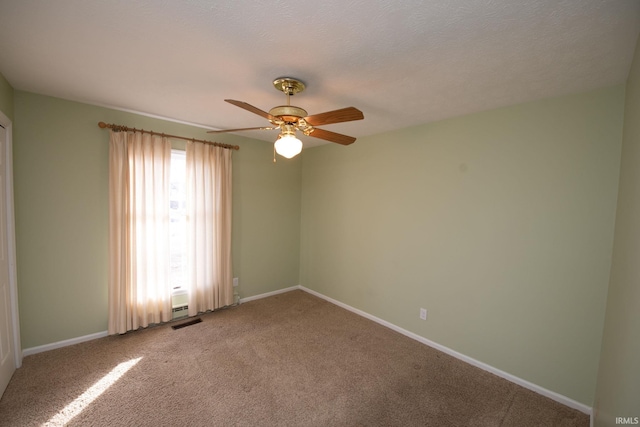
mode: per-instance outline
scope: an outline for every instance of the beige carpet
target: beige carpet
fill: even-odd
[[[89,426],[512,426],[589,426],[589,418],[585,415],[465,363],[302,291],[293,291],[201,316],[203,322],[177,330],[164,325],[119,336],[113,336],[26,357],[21,368],[16,372],[0,402],[0,426],[70,425]],[[100,394],[96,390],[116,374],[122,375]]]

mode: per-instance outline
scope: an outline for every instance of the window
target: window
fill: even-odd
[[[170,178],[170,227],[169,225],[170,237],[169,245],[170,251],[170,283],[173,289],[179,289],[186,287],[187,252],[186,245],[186,229],[187,225],[186,220],[187,216],[186,211],[186,155],[184,151],[178,150],[172,150],[171,155]]]
[[[172,290],[188,291],[188,314],[193,316],[199,313],[233,304],[231,249],[231,151],[227,148],[191,141],[187,143],[185,152],[172,151],[168,137],[134,132],[110,132],[109,179],[109,334],[120,333],[171,320],[172,314]],[[191,198],[191,194],[198,195],[196,200]]]

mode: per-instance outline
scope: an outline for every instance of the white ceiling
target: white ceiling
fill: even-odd
[[[359,137],[512,104],[607,86],[625,82],[640,29],[640,0],[389,0],[293,1],[121,0],[99,1],[75,0],[0,0],[0,71],[15,89],[149,114],[213,128],[232,128],[268,125],[265,119],[222,101],[226,98],[244,101],[266,111],[285,102],[285,96],[273,88],[272,79],[283,76],[299,77],[308,87],[291,101],[312,114],[354,105],[364,112],[365,120],[328,126],[324,129]],[[276,132],[257,131],[243,135],[274,141]],[[323,141],[312,138],[302,138],[308,147]]]

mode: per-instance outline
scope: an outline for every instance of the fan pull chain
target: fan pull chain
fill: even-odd
[[[273,146],[273,163],[276,163],[276,156],[275,143]]]

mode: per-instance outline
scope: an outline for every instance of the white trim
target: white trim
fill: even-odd
[[[210,130],[221,130],[220,128],[216,128],[211,126],[177,119],[169,117],[127,108],[115,106],[110,104],[93,102],[79,98],[69,97],[62,97],[54,95],[44,95],[47,96],[57,98],[66,101],[84,104],[112,110],[125,112],[146,117],[152,118],[174,123],[182,124],[194,127]]]
[[[23,357],[68,346],[108,336],[108,332],[106,331],[96,333],[70,339],[43,345],[25,349],[21,352]],[[264,298],[300,289],[299,285],[287,288],[245,298],[240,300],[240,304],[247,302]]]
[[[564,405],[577,410],[586,414],[593,418],[592,413],[592,408],[584,404],[515,376],[484,363],[444,346],[434,342],[379,318],[310,289],[303,286],[296,287],[302,290],[352,312],[384,326],[426,345],[436,349],[474,366],[489,372],[553,400]]]
[[[108,336],[108,331],[100,332],[74,338],[52,343],[25,349],[22,352],[23,356],[27,356],[39,353],[56,349],[92,340]]]
[[[575,409],[590,416],[591,426],[593,422],[593,409],[586,405],[503,371],[418,335],[377,317],[303,286],[299,285],[240,299],[240,304],[296,290],[301,290],[313,295],[377,323],[428,346],[434,348],[471,365],[496,375],[571,408]],[[30,355],[104,337],[109,334],[105,331],[71,339],[27,349],[22,352],[24,357]]]
[[[240,304],[260,299],[280,294],[288,292],[295,290],[302,289],[302,288],[298,285],[270,292],[249,297],[240,299]]]
[[[6,148],[5,151],[6,161],[5,176],[6,194],[7,248],[10,298],[11,320],[13,332],[14,361],[16,369],[22,367],[21,335],[20,331],[17,280],[15,228],[14,203],[13,175],[12,132],[13,127],[12,121],[0,110],[0,124],[4,127]]]

